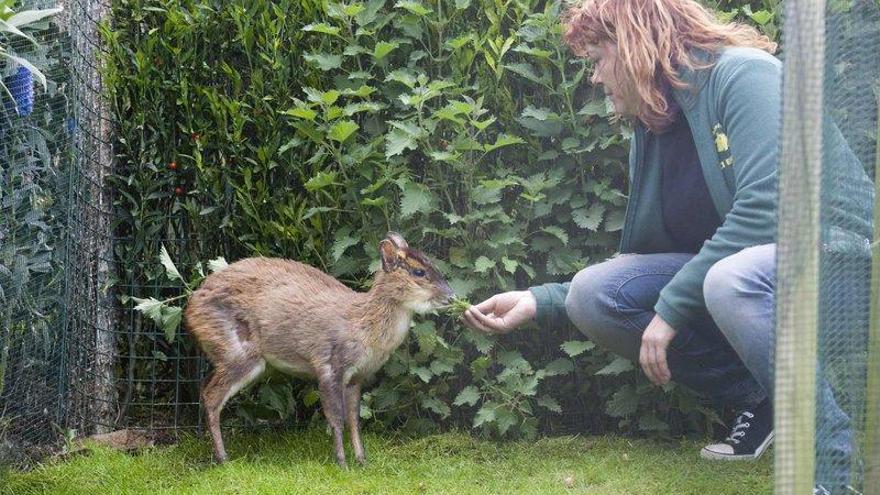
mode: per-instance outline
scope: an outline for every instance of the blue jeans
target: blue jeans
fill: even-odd
[[[771,365],[771,351],[775,342],[775,243],[749,248],[716,263],[707,274],[703,287],[707,311],[686,328],[678,328],[666,357],[673,379],[717,403],[750,408],[772,394],[773,377]],[[643,254],[622,255],[581,270],[572,281],[566,301],[566,311],[574,325],[597,344],[634,361],[638,361],[642,333],[655,315],[653,309],[661,290],[693,255],[678,253]],[[819,380],[817,403],[817,440],[817,460],[834,464],[830,469],[818,469],[820,473],[829,472],[832,479],[817,479],[820,483],[839,484],[848,480],[852,438],[849,419],[837,405],[830,388],[824,380]]]

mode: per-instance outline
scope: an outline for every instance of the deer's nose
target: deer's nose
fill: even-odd
[[[455,296],[455,294],[454,290],[450,287],[446,281],[442,281],[440,288],[443,292],[443,295],[448,299],[450,299]]]

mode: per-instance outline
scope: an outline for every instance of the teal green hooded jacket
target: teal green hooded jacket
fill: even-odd
[[[707,272],[715,263],[748,247],[775,242],[777,227],[777,175],[780,148],[782,89],[782,63],[772,55],[758,49],[731,47],[700,58],[716,62],[710,68],[682,71],[679,75],[688,88],[673,90],[673,97],[680,106],[688,122],[713,204],[723,222],[716,232],[662,290],[654,309],[672,328],[681,329],[705,310],[703,283]],[[664,226],[661,204],[661,171],[657,156],[645,156],[646,127],[637,122],[629,151],[629,196],[619,252],[646,254],[674,251],[674,245]],[[556,326],[566,318],[565,301],[569,283],[553,283],[530,288],[537,301],[537,322],[543,326]],[[833,195],[846,199],[847,195],[859,194],[866,199],[873,189],[857,160],[833,125],[825,125],[824,139],[841,139],[841,161],[849,163],[857,180],[851,182],[852,191],[840,191]],[[845,210],[860,210],[855,222],[859,244],[870,236],[870,211],[862,211],[868,202],[858,201],[859,205],[838,205]]]

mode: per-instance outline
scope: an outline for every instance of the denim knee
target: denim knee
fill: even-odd
[[[594,265],[578,272],[572,280],[565,302],[566,312],[571,322],[588,338],[601,342],[608,336],[604,328],[603,322],[614,310],[612,301],[607,292],[601,270]]]
[[[707,272],[703,285],[703,292],[706,308],[724,332],[726,327],[722,322],[729,319],[728,313],[742,310],[737,301],[772,298],[775,284],[775,275],[773,271],[775,264],[775,244],[768,244],[748,248],[718,261]]]

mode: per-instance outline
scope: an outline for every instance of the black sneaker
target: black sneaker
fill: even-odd
[[[731,429],[728,437],[721,443],[706,446],[701,451],[701,457],[712,460],[756,460],[765,452],[772,442],[774,437],[773,422],[773,412],[769,398],[753,408],[741,411],[737,416],[735,423]]]

